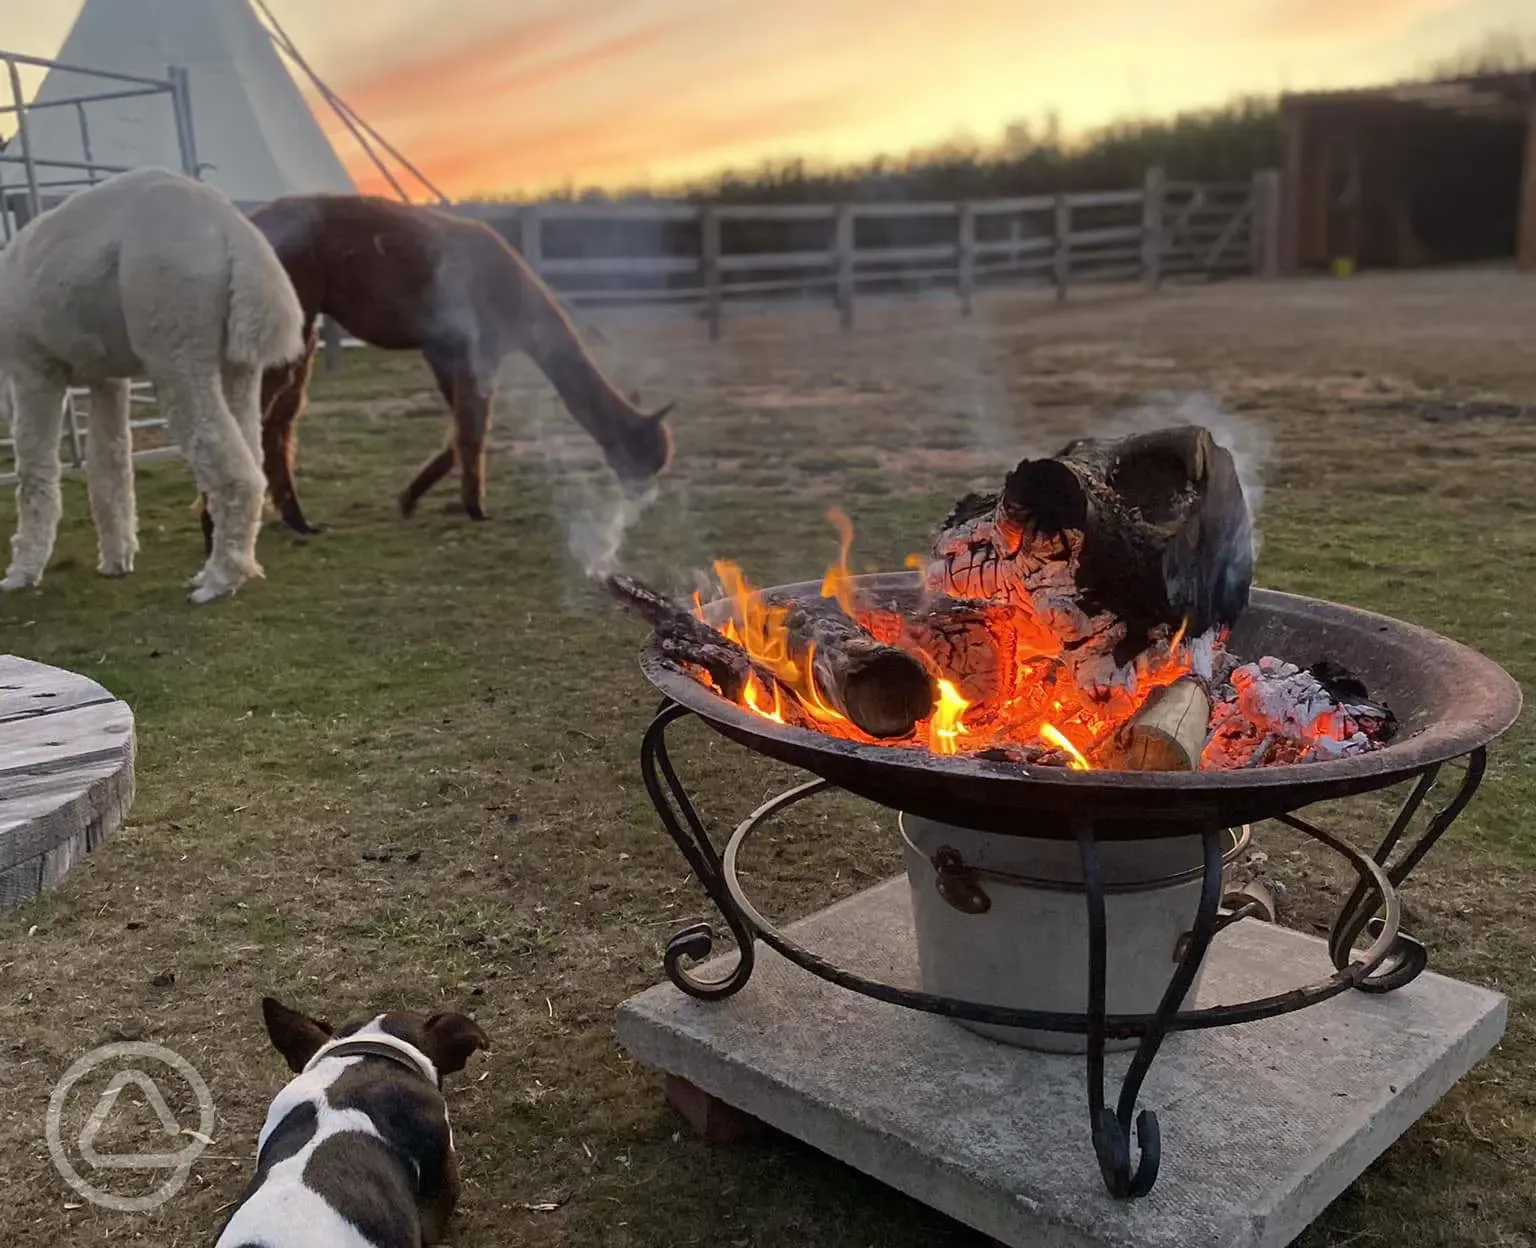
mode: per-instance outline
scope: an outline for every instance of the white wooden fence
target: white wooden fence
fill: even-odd
[[[580,309],[634,305],[704,318],[716,339],[729,312],[786,302],[831,302],[847,327],[854,323],[856,304],[863,299],[941,290],[951,292],[966,315],[978,290],[1007,286],[1048,285],[1064,300],[1075,285],[1140,281],[1153,290],[1167,279],[1271,272],[1278,178],[1269,172],[1244,182],[1205,184],[1168,182],[1154,169],[1139,189],[957,202],[905,202],[822,205],[531,204],[462,203],[452,209],[497,227],[566,302]]]
[[[999,288],[1050,287],[1061,301],[1077,286],[1128,281],[1156,291],[1165,281],[1276,273],[1277,174],[1265,171],[1248,182],[1205,184],[1168,182],[1154,169],[1139,189],[957,202],[901,202],[827,205],[533,204],[461,203],[452,211],[488,222],[512,242],[566,304],[581,312],[624,306],[704,319],[716,340],[728,315],[790,304],[834,306],[850,328],[860,301],[938,293],[952,296],[967,316],[978,293]],[[84,390],[69,394],[64,435],[66,464],[72,472],[84,467]],[[175,456],[157,416],[134,420],[135,433],[161,431],[135,459]],[[326,368],[337,367],[343,346],[362,346],[327,325]],[[135,385],[134,404],[153,405],[148,386]],[[8,467],[13,445],[4,438],[0,467]],[[0,486],[15,483],[12,475],[0,475]]]

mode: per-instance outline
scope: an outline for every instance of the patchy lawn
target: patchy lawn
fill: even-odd
[[[257,1003],[267,991],[336,1020],[392,1006],[472,1011],[496,1041],[449,1092],[466,1184],[451,1239],[457,1246],[980,1245],[976,1235],[783,1138],[715,1151],[688,1136],[663,1105],[659,1077],[626,1061],[610,1034],[616,1003],[658,979],[667,934],[708,909],[650,809],[638,777],[637,744],[657,700],[634,664],[643,630],[590,591],[566,543],[605,486],[581,437],[526,365],[515,368],[490,468],[488,525],[451,513],[451,480],[403,522],[392,499],[445,432],[426,372],[412,358],[357,352],[320,385],[302,430],[298,481],[308,514],[333,530],[306,542],[269,528],[260,544],[267,577],[211,608],[190,608],[180,587],[202,558],[189,476],[176,462],[140,471],[141,556],[132,579],[98,579],[82,482],[71,480],[56,558],[39,591],[0,597],[0,649],[85,672],[132,703],[138,717],[139,792],[128,826],[41,902],[0,917],[0,1239],[9,1245],[204,1245],[248,1176],[256,1132],[286,1069],[266,1045]],[[1432,400],[1536,401],[1536,282],[1491,273],[1212,288],[1054,309],[1030,300],[985,301],[968,322],[943,305],[874,310],[847,336],[820,314],[730,324],[713,348],[697,327],[611,326],[602,353],[620,385],[677,402],[678,466],[625,547],[631,567],[671,585],[726,554],[762,584],[817,575],[837,549],[822,513],[835,502],[855,518],[859,567],[896,567],[959,493],[1158,394],[1201,394],[1268,439],[1260,581],[1403,616],[1483,649],[1531,688],[1536,655],[1527,620],[1536,583],[1536,417],[1432,422],[1421,411]],[[1482,793],[1408,888],[1405,906],[1437,969],[1500,989],[1514,1002],[1506,1043],[1329,1210],[1300,1244],[1529,1245],[1536,1204],[1529,1177],[1536,1120],[1536,928],[1530,923],[1535,734],[1528,717],[1496,748]],[[179,1196],[144,1216],[83,1208],[49,1161],[43,1121],[53,1082],[88,1048],[121,1038],[169,1044],[200,1069],[218,1105],[214,1139]],[[786,918],[900,871],[893,818],[848,799],[801,812],[762,841],[756,877],[766,904]],[[733,823],[790,775],[692,727],[678,761],[717,828]],[[1321,917],[1332,867],[1260,826],[1298,925]],[[1380,803],[1329,816],[1363,830]],[[1085,1131],[1083,1183],[1096,1184]],[[124,1174],[120,1192],[152,1186]]]

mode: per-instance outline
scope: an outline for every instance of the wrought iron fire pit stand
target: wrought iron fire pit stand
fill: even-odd
[[[1202,836],[1203,882],[1196,916],[1180,959],[1155,1014],[1110,1016],[1106,1011],[1106,891],[1092,818],[1076,817],[1071,823],[1081,857],[1089,934],[1088,1009],[1079,1015],[994,1006],[902,988],[845,970],[794,941],[763,916],[744,893],[736,866],[741,847],[761,826],[796,803],[836,787],[823,778],[801,784],[764,803],[736,828],[722,854],[717,850],[675,770],[666,745],[666,729],[694,711],[669,698],[663,701],[642,742],[640,770],[659,817],[735,938],[739,960],[721,979],[703,980],[688,968],[712,954],[715,932],[707,921],[679,930],[668,942],[663,965],[670,981],[685,994],[710,1002],[738,993],[752,976],[757,938],[801,968],[840,987],[904,1008],[980,1023],[1085,1035],[1089,1110],[1093,1146],[1107,1190],[1117,1199],[1144,1196],[1157,1180],[1162,1142],[1155,1112],[1135,1109],[1142,1085],[1164,1039],[1170,1032],[1231,1026],[1286,1014],[1318,1004],[1349,990],[1386,994],[1411,982],[1428,966],[1425,946],[1400,931],[1399,886],[1472,799],[1486,768],[1486,748],[1479,746],[1465,754],[1466,772],[1451,802],[1430,817],[1422,835],[1392,863],[1391,859],[1440,774],[1440,762],[1414,770],[1415,784],[1374,854],[1369,856],[1332,833],[1292,813],[1277,819],[1344,857],[1358,880],[1331,927],[1328,950],[1336,972],[1326,979],[1279,994],[1230,1005],[1180,1011],[1180,1006],[1216,933],[1246,912],[1222,913],[1222,827],[1185,828]],[[1139,1039],[1113,1110],[1107,1105],[1105,1087],[1105,1047],[1110,1039]],[[1354,945],[1367,930],[1374,940],[1364,952],[1354,955]],[[1130,1142],[1134,1117],[1137,1154]]]

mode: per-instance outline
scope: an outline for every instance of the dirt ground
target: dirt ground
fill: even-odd
[[[130,701],[139,720],[138,797],[127,825],[53,894],[0,920],[0,1243],[17,1247],[208,1244],[251,1170],[256,1132],[286,1070],[263,1036],[258,1001],[267,992],[336,1021],[395,1007],[473,1012],[496,1043],[449,1090],[465,1185],[449,1241],[457,1246],[980,1246],[975,1234],[780,1136],[722,1150],[695,1141],[663,1105],[659,1077],[627,1061],[611,1037],[615,1005],[658,979],[666,936],[708,912],[640,786],[636,751],[656,698],[634,665],[643,631],[592,592],[578,558],[605,548],[612,497],[584,438],[525,361],[512,367],[497,420],[486,525],[456,515],[450,481],[407,523],[393,512],[394,495],[444,435],[427,374],[413,358],[358,351],[320,384],[302,430],[298,482],[310,516],[334,527],[312,541],[264,532],[265,580],[210,608],[190,608],[179,585],[201,559],[189,477],[176,462],[141,469],[139,569],[124,582],[99,579],[82,483],[71,480],[56,559],[38,591],[0,597],[0,649],[83,671]],[[1536,582],[1536,278],[1488,271],[1084,294],[1062,308],[1039,296],[986,297],[969,320],[939,301],[863,308],[851,333],[822,312],[727,320],[723,342],[708,344],[701,325],[608,319],[598,353],[616,380],[651,405],[676,400],[677,466],[622,548],[627,567],[676,589],[724,555],[763,585],[818,575],[838,548],[824,511],[835,503],[855,520],[857,568],[897,567],[956,496],[1071,436],[1154,420],[1199,419],[1235,445],[1260,486],[1260,583],[1389,612],[1478,646],[1532,688],[1536,651],[1526,623]],[[1408,926],[1429,944],[1434,968],[1509,993],[1512,1019],[1502,1046],[1336,1202],[1300,1245],[1530,1246],[1536,1213],[1529,1177],[1536,1131],[1536,938],[1531,927],[1535,734],[1526,720],[1496,746],[1481,794],[1405,891]],[[170,1046],[201,1072],[217,1108],[213,1137],[179,1194],[148,1214],[104,1211],[65,1186],[48,1155],[44,1125],[52,1088],[72,1062],[98,1044],[138,1038]],[[789,919],[900,871],[893,818],[849,799],[806,810],[760,844],[752,873],[766,910]],[[696,728],[676,755],[712,827],[723,831],[792,776]],[[1283,920],[1310,929],[1325,917],[1341,880],[1331,864],[1264,825],[1254,831],[1288,897]],[[97,1145],[104,1153],[156,1138],[156,1119],[128,1094]],[[1368,798],[1318,816],[1369,841],[1386,806]],[[152,1190],[161,1175],[95,1175],[119,1195]],[[1084,1132],[1084,1199],[1097,1198],[1097,1176]]]

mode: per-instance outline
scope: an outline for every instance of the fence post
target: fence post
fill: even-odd
[[[1148,290],[1155,291],[1160,288],[1162,278],[1161,263],[1163,247],[1163,217],[1165,176],[1162,167],[1155,166],[1148,169],[1144,179],[1142,226],[1142,249],[1141,262],[1143,283]]]
[[[1056,287],[1056,300],[1060,302],[1066,300],[1070,273],[1071,215],[1070,201],[1065,193],[1058,193],[1055,197],[1053,275]]]
[[[720,266],[721,250],[721,222],[715,206],[706,206],[702,209],[701,226],[702,278],[705,290],[706,311],[710,341],[716,341],[720,338],[723,307],[722,275]]]
[[[1253,174],[1251,196],[1250,243],[1251,266],[1254,276],[1277,277],[1279,272],[1279,242],[1281,175],[1278,170],[1259,170]]]
[[[851,205],[841,204],[835,208],[833,255],[836,301],[841,314],[841,325],[846,330],[853,326],[855,293],[854,250],[855,237],[853,209]]]
[[[958,217],[957,270],[957,284],[962,314],[968,317],[971,313],[975,279],[976,216],[974,203],[964,202],[959,205]]]
[[[322,335],[324,346],[324,370],[330,374],[339,371],[342,365],[343,355],[342,339],[340,327],[331,317],[327,316],[322,319]]]
[[[525,260],[534,271],[538,272],[542,265],[542,234],[539,204],[526,204],[519,210],[520,250]]]

